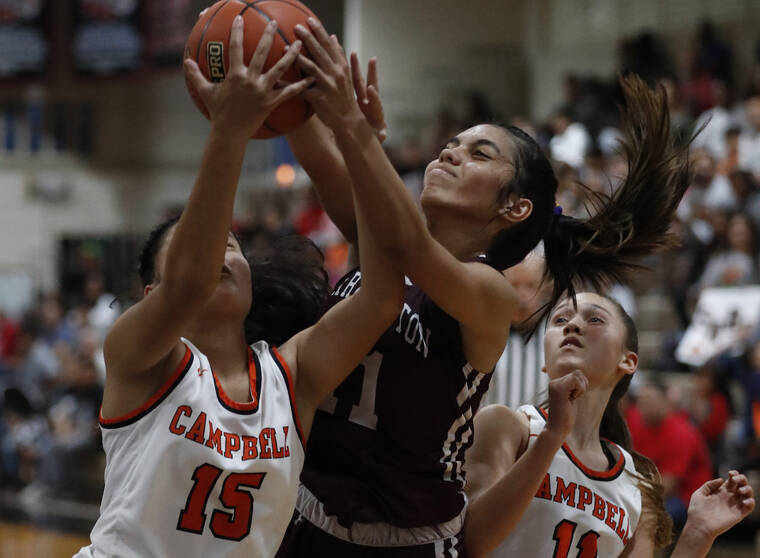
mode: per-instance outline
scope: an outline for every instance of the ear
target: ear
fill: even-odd
[[[143,293],[144,297],[148,295],[155,287],[155,285],[153,284],[149,284],[144,287],[144,289]]]
[[[511,199],[511,197],[499,211],[499,214],[501,218],[510,222],[511,223],[517,223],[525,220],[531,215],[533,207],[531,200],[524,198]]]
[[[625,351],[620,360],[618,365],[618,369],[624,374],[632,375],[637,369],[638,363],[638,356],[635,352],[631,351]]]

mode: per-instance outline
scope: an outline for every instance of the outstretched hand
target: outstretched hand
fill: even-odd
[[[728,479],[718,478],[707,482],[692,494],[688,510],[688,521],[708,536],[714,538],[723,533],[738,523],[754,509],[755,503],[752,489],[745,475],[733,470],[729,472]]]
[[[379,93],[377,66],[377,61],[374,57],[369,60],[368,67],[366,84],[362,76],[362,73],[357,54],[355,52],[350,55],[351,72],[355,93],[361,110],[367,120],[375,131],[379,141],[383,143],[387,137],[387,126],[385,120],[384,112]]]
[[[281,103],[301,93],[313,82],[313,78],[306,78],[280,88],[276,87],[280,78],[296,59],[301,47],[300,40],[289,46],[281,58],[266,73],[263,69],[271,48],[277,25],[273,20],[268,24],[248,65],[245,65],[243,57],[243,44],[244,28],[242,16],[237,16],[233,21],[229,41],[229,67],[224,81],[220,83],[212,83],[203,74],[195,61],[189,58],[185,59],[184,68],[187,80],[200,97],[209,113],[212,125],[221,129],[228,135],[240,135],[247,138],[253,135],[261,126],[270,112]]]
[[[547,431],[555,432],[563,438],[572,430],[577,416],[577,409],[576,400],[585,393],[588,388],[588,379],[581,371],[576,370],[571,373],[551,381],[548,388],[549,392],[549,414],[547,422]]]
[[[376,128],[384,128],[384,117],[377,93],[376,67],[372,84],[373,93],[364,88],[360,70],[353,78],[343,49],[335,35],[328,35],[323,26],[313,18],[308,18],[309,30],[300,24],[295,27],[296,34],[303,42],[314,60],[299,54],[297,62],[303,73],[315,78],[315,85],[302,93],[302,97],[310,102],[321,121],[334,131],[341,128],[345,123],[353,119],[366,119]],[[358,70],[358,60],[356,66]]]

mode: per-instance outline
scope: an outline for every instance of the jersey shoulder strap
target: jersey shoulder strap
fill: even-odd
[[[521,412],[527,415],[529,420],[529,430],[530,438],[529,443],[532,443],[534,439],[543,431],[546,425],[546,420],[541,412],[533,405],[523,405],[518,408],[518,412]]]

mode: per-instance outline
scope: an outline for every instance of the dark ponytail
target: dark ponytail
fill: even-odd
[[[651,518],[652,524],[646,527],[654,533],[655,549],[663,548],[671,542],[673,523],[664,506],[664,490],[659,472],[651,460],[633,449],[630,431],[620,409],[620,401],[627,392],[633,376],[627,373],[617,384],[613,390],[603,415],[600,426],[600,437],[611,441],[631,453],[637,473],[636,478],[638,487],[642,494],[642,504],[652,513]],[[609,297],[604,297],[615,307],[624,325],[626,331],[625,348],[638,354],[638,340],[637,329],[633,320],[619,303]]]
[[[320,317],[329,289],[328,277],[323,265],[323,255],[314,243],[305,237],[293,236],[280,239],[269,249],[250,255],[253,285],[253,301],[251,309],[245,320],[245,336],[248,343],[263,339],[272,345],[281,345],[296,333],[313,325]]]
[[[669,114],[664,90],[653,91],[637,76],[627,76],[621,80],[626,104],[622,114],[622,132],[621,149],[628,163],[628,173],[620,187],[610,196],[587,189],[592,217],[585,221],[562,215],[555,215],[545,234],[546,276],[554,280],[552,297],[544,310],[551,309],[565,292],[573,296],[575,286],[584,285],[599,290],[616,282],[624,282],[630,273],[643,267],[638,260],[656,250],[674,246],[677,240],[669,231],[674,213],[690,182],[688,146],[678,147],[671,137]]]

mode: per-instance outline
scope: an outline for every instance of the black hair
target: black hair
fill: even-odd
[[[273,345],[280,345],[295,334],[312,325],[319,319],[330,287],[322,253],[312,241],[304,237],[288,236],[278,240],[269,249],[251,254],[250,261],[253,280],[253,303],[245,321],[246,339],[248,343],[263,339]]]
[[[673,215],[690,182],[688,146],[677,146],[671,136],[665,89],[651,90],[639,77],[631,75],[620,79],[626,106],[621,112],[621,150],[628,162],[628,174],[618,189],[610,195],[582,186],[587,191],[590,219],[578,219],[561,214],[555,207],[557,180],[549,161],[532,138],[517,128],[503,127],[514,141],[516,149],[514,178],[500,192],[500,201],[504,201],[513,193],[531,200],[534,209],[527,219],[497,234],[486,254],[486,262],[501,270],[516,264],[540,241],[544,241],[546,262],[545,279],[553,279],[553,295],[539,313],[544,316],[566,292],[573,298],[576,286],[586,285],[598,291],[611,284],[624,281],[633,272],[642,268],[639,259],[655,250],[674,246],[677,239],[668,231]]]
[[[664,489],[659,472],[655,464],[648,458],[633,449],[630,431],[621,411],[620,402],[627,392],[633,378],[633,374],[626,374],[618,381],[611,394],[600,424],[600,437],[610,440],[630,453],[633,459],[637,473],[636,478],[640,490],[650,509],[654,513],[652,526],[654,534],[655,548],[662,548],[668,545],[672,537],[672,521],[664,506]],[[620,303],[606,295],[601,295],[614,306],[625,328],[624,346],[628,350],[638,354],[638,336],[636,324]]]
[[[292,236],[279,239],[270,248],[245,255],[251,268],[253,302],[244,322],[246,343],[264,340],[273,345],[280,345],[300,331],[314,324],[319,319],[330,287],[327,273],[323,268],[323,254],[312,241],[304,237]],[[139,275],[144,287],[156,279],[156,257],[168,232],[179,220],[180,216],[175,216],[162,222],[150,232],[139,257]]]
[[[143,287],[147,286],[154,282],[156,271],[156,257],[162,246],[166,234],[179,220],[181,215],[176,215],[165,220],[157,225],[149,234],[143,246],[139,256],[138,265],[138,273]]]

